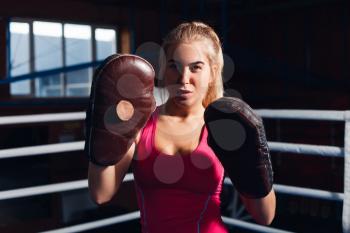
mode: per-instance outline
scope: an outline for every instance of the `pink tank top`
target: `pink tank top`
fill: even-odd
[[[228,233],[221,219],[220,206],[220,195],[224,174],[224,169],[212,150],[207,144],[207,128],[204,126],[201,133],[200,142],[196,149],[191,154],[185,155],[168,155],[160,152],[154,147],[155,130],[157,125],[158,107],[142,130],[140,141],[136,148],[137,152],[135,158],[132,162],[132,167],[134,175],[137,198],[141,214],[141,219],[142,233]]]

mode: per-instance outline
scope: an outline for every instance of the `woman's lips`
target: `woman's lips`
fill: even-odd
[[[188,98],[191,94],[192,96],[192,91],[186,90],[177,90],[176,93],[176,97],[184,98]]]

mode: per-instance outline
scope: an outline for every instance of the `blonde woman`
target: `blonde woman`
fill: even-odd
[[[89,166],[89,188],[92,198],[99,204],[107,202],[116,194],[127,171],[131,167],[134,174],[136,192],[141,214],[142,233],[192,233],[196,232],[207,233],[224,233],[228,231],[222,221],[220,211],[220,196],[225,170],[237,186],[248,211],[259,224],[270,224],[275,214],[275,196],[272,186],[272,172],[268,156],[262,160],[269,164],[256,164],[259,148],[253,148],[249,161],[237,160],[241,155],[235,156],[228,160],[224,158],[227,153],[225,146],[213,140],[216,133],[216,116],[222,116],[214,111],[226,112],[228,106],[221,106],[223,91],[222,79],[223,57],[220,40],[214,30],[209,26],[200,22],[181,23],[166,36],[162,47],[164,52],[160,58],[160,85],[167,90],[169,97],[165,103],[155,108],[150,81],[154,75],[146,62],[129,58],[117,65],[119,74],[128,73],[122,67],[131,66],[133,74],[141,78],[130,85],[123,82],[121,76],[115,81],[119,87],[122,82],[122,89],[127,91],[123,94],[117,94],[116,100],[110,100],[118,103],[115,109],[120,128],[113,126],[104,113],[104,125],[96,125],[97,110],[92,107],[101,102],[96,100],[98,95],[92,93],[89,114],[93,115],[87,120],[87,129],[104,128],[103,132],[97,133],[90,129],[86,143],[86,150],[91,162]],[[240,115],[238,120],[249,132],[245,135],[248,143],[257,135],[251,134],[245,123]],[[135,90],[139,86],[141,91],[138,98],[126,94]],[[96,91],[103,89],[95,81]],[[234,168],[239,167],[248,167],[242,171]],[[142,113],[143,118],[137,117],[137,113]],[[120,133],[124,128],[129,128],[124,133]],[[229,103],[239,101],[230,99]],[[246,149],[242,142],[241,148]],[[107,62],[104,66],[112,65]],[[244,102],[240,107],[245,108]],[[260,170],[256,172],[257,165]],[[261,167],[267,168],[261,171]]]

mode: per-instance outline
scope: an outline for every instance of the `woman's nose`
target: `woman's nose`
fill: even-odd
[[[184,68],[180,70],[179,74],[179,78],[178,82],[181,84],[185,84],[189,83],[190,75],[189,69]]]

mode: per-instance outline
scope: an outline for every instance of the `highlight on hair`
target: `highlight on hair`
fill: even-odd
[[[202,106],[206,107],[212,102],[217,99],[223,96],[223,86],[222,75],[224,62],[220,39],[219,38],[213,28],[203,22],[193,21],[191,22],[182,23],[172,30],[164,39],[162,46],[162,51],[160,52],[159,63],[160,70],[158,78],[161,84],[164,77],[162,76],[164,73],[166,65],[166,55],[170,46],[180,43],[188,43],[194,41],[198,41],[205,40],[208,44],[206,52],[210,63],[211,71],[214,81],[209,83],[208,89],[206,95],[202,102]]]

